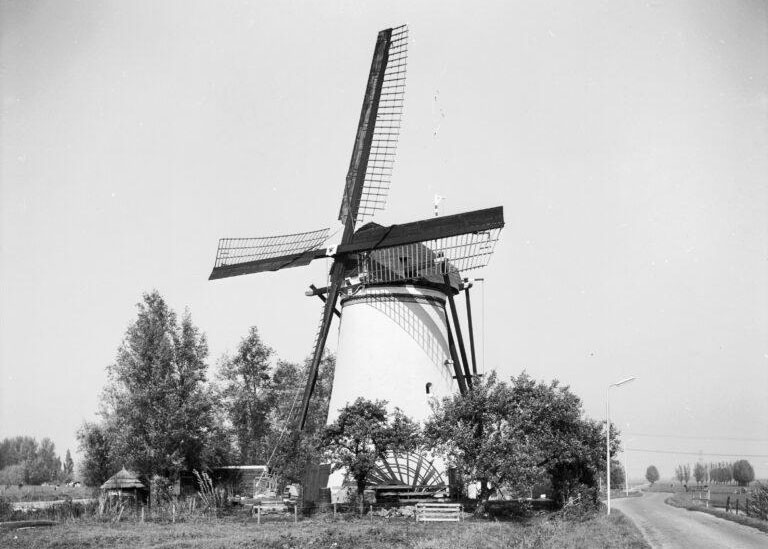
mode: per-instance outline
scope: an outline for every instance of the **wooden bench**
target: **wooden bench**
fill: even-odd
[[[416,522],[459,522],[462,518],[462,508],[461,504],[455,503],[416,503]]]

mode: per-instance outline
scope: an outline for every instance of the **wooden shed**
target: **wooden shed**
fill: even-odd
[[[149,487],[137,474],[127,470],[123,467],[122,469],[106,481],[101,487],[102,492],[108,496],[125,497],[134,499],[138,503],[146,503],[149,495]]]

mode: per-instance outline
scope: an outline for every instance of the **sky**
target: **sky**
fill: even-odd
[[[268,235],[334,227],[377,31],[407,22],[410,32],[406,108],[387,210],[375,218],[382,225],[431,217],[435,193],[444,196],[444,214],[503,205],[506,225],[491,262],[478,276],[473,302],[484,371],[561,381],[581,397],[588,416],[604,419],[607,385],[630,375],[638,380],[610,391],[612,419],[623,433],[630,476],[640,478],[652,463],[668,478],[678,463],[748,458],[759,476],[768,478],[768,7],[760,1],[536,2],[384,2],[0,1],[0,437],[22,434],[53,438],[59,452],[76,451],[76,428],[95,417],[106,374],[143,293],[156,288],[179,314],[186,308],[208,336],[211,366],[255,325],[281,358],[300,362],[310,351],[322,303],[303,294],[309,283],[323,284],[328,264],[208,282],[219,237]]]

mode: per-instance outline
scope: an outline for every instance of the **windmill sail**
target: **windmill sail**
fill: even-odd
[[[381,31],[378,35],[354,146],[338,219],[346,226],[348,217],[356,225],[372,217],[376,211],[384,209],[386,205],[403,112],[408,48],[408,30],[405,25],[397,28]]]
[[[326,255],[321,246],[328,240],[330,229],[326,228],[314,231],[275,236],[255,238],[223,238],[219,240],[216,258],[209,280],[259,272],[280,270],[286,268],[308,265],[312,260]]]
[[[424,279],[438,283],[442,282],[444,275],[457,275],[463,272],[487,266],[499,237],[500,227],[417,243],[374,250],[368,253],[358,255],[358,272],[362,280],[369,284],[376,284],[420,279]]]

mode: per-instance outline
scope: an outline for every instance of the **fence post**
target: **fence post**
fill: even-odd
[[[298,504],[294,506],[294,521],[296,525],[298,522]]]
[[[176,513],[175,503],[172,503],[172,523],[175,523],[175,519]]]
[[[333,506],[334,519],[336,519],[337,511],[337,505],[334,501]]]
[[[141,511],[141,523],[144,523],[145,521],[144,511],[144,507],[142,504]]]
[[[257,524],[260,525],[261,523],[261,506],[257,506]]]
[[[371,503],[369,507],[369,512],[371,524],[373,521],[373,506]]]

